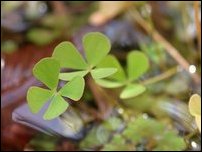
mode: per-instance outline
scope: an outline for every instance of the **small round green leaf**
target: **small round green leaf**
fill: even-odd
[[[108,55],[96,66],[99,68],[108,68],[110,67],[117,68],[117,72],[110,76],[108,78],[119,81],[122,81],[126,80],[126,76],[124,71],[122,67],[116,57],[112,55]]]
[[[139,51],[133,51],[129,53],[127,57],[127,71],[128,77],[130,80],[134,80],[136,79],[146,72],[149,66],[149,62],[147,56],[146,58],[145,54]]]
[[[60,62],[60,66],[62,67],[76,69],[85,69],[87,68],[87,64],[81,55],[72,43],[68,42],[63,42],[61,43],[55,47],[54,51],[52,56]]]
[[[123,99],[131,98],[136,96],[144,92],[146,89],[143,85],[137,84],[129,84],[131,85],[127,85],[123,90],[120,95],[120,98]]]
[[[84,88],[85,83],[83,78],[81,77],[76,77],[74,78],[62,87],[59,92],[62,96],[67,97],[71,99],[76,101],[80,99],[81,98],[83,94]]]
[[[83,39],[83,45],[86,56],[86,58],[89,64],[93,66],[97,65],[108,53],[109,52],[111,47],[109,39],[104,35],[100,33],[96,32],[93,32],[86,34]]]
[[[69,104],[58,94],[56,95],[52,98],[52,99],[50,104],[43,117],[45,120],[49,120],[53,119],[57,117],[66,111],[67,108]]]
[[[194,116],[201,115],[201,97],[197,94],[193,94],[195,95],[192,95],[189,101],[189,105],[187,106],[189,106],[189,110],[192,116],[193,115]]]
[[[73,78],[78,76],[83,77],[89,72],[87,71],[78,71],[74,72],[62,73],[59,74],[59,79],[66,81],[69,81],[73,79]]]
[[[95,82],[101,86],[105,88],[117,88],[123,86],[123,83],[119,82],[112,81],[110,80],[100,79],[96,79]]]
[[[33,86],[35,87],[30,87],[27,93],[27,97],[28,105],[30,109],[33,113],[35,113],[39,112],[39,111],[43,106],[51,97],[53,93],[52,92],[52,91],[45,89],[37,87]]]
[[[91,72],[90,72],[94,80],[95,79],[99,79],[107,77],[115,73],[116,73],[117,69],[115,68],[98,68],[91,70]]]
[[[59,74],[60,68],[59,62],[56,60],[52,58],[45,58],[41,60],[34,66],[33,70],[33,74],[36,78],[42,82],[48,87],[51,89],[53,89],[57,87]]]

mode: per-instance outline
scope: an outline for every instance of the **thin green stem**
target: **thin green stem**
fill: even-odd
[[[177,67],[174,67],[165,72],[161,74],[146,80],[141,82],[141,84],[146,85],[147,85],[158,82],[172,76],[177,73]]]

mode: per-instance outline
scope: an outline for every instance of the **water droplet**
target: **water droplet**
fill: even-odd
[[[124,110],[121,108],[119,108],[117,109],[119,114],[123,114]]]
[[[145,113],[141,116],[145,119],[148,119],[148,115]]]
[[[197,147],[197,143],[193,141],[192,140],[191,145],[192,147],[196,149]]]
[[[194,65],[190,65],[189,68],[189,72],[191,73],[195,73],[196,71],[196,66]]]

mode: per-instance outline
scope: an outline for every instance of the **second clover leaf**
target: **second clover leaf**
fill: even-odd
[[[123,90],[121,91],[120,98],[123,99],[131,98],[136,96],[144,92],[147,89],[142,85],[134,82],[134,81],[146,72],[149,66],[149,62],[147,56],[146,58],[145,54],[139,51],[131,51],[127,56],[127,69],[125,73],[123,69],[123,68],[115,57],[111,55],[106,56],[97,67],[102,68],[113,67],[117,68],[117,72],[106,79],[96,79],[96,82],[100,85],[107,88],[117,88],[123,86],[124,86]]]

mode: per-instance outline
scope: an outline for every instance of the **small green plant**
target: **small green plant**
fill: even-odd
[[[180,150],[184,150],[186,147],[185,141],[180,137],[178,136],[176,131],[171,129],[167,128],[164,123],[158,121],[152,118],[145,118],[139,115],[136,119],[129,122],[126,127],[121,134],[115,134],[110,142],[107,143],[103,148],[104,151],[113,150],[126,149],[131,148],[128,150],[135,150],[139,151],[146,150],[152,150],[156,151],[163,150],[175,150],[179,151]],[[139,146],[142,145],[143,147]]]
[[[105,119],[101,124],[97,125],[96,125],[90,130],[86,136],[79,144],[80,151],[81,150],[95,150],[96,147],[99,147],[107,143],[109,140],[112,134],[119,130],[123,127],[123,123],[125,123],[120,118],[112,116],[113,117],[109,117],[106,121]]]
[[[186,144],[183,138],[179,136],[177,131],[172,128],[167,127],[165,123],[161,122],[156,119],[139,115],[135,119],[131,118],[130,121],[124,121],[117,117],[112,117],[102,122],[102,124],[98,126],[94,126],[89,132],[85,138],[80,142],[79,146],[81,150],[91,150],[114,151],[121,151],[119,150],[128,151],[143,151],[148,150],[146,151],[152,150],[156,151],[163,150],[183,150],[186,148]],[[102,134],[101,131],[99,131],[102,130]]]
[[[186,148],[186,146],[185,142],[182,138],[178,136],[176,131],[172,129],[168,129],[165,124],[156,120],[152,118],[145,118],[141,116],[139,116],[134,120],[129,123],[127,127],[123,132],[123,136],[127,139],[134,143],[136,145],[139,143],[143,142],[143,139],[147,141],[147,144],[149,144],[149,142],[153,142],[153,144],[152,149],[155,150],[182,150]]]
[[[46,85],[48,89],[46,89],[34,86],[30,87],[27,93],[27,98],[28,104],[32,112],[35,113],[39,112],[46,102],[50,100],[50,104],[43,117],[44,119],[48,120],[56,118],[66,110],[68,106],[68,102],[66,102],[62,97],[66,97],[76,101],[82,97],[84,89],[85,83],[83,77],[89,73],[91,73],[93,79],[103,78],[108,76],[116,72],[116,68],[96,68],[95,66],[109,53],[110,49],[110,43],[107,37],[100,33],[94,32],[86,35],[83,40],[83,44],[86,55],[87,63],[85,60],[79,53],[72,43],[68,42],[63,42],[58,45],[55,49],[53,53],[52,57],[45,58],[41,60],[34,66],[33,71],[33,75],[40,81]],[[69,68],[75,70],[80,70],[80,71],[65,73],[60,73],[60,68]],[[63,80],[68,81],[63,87],[58,90],[58,85],[59,79]]]
[[[124,72],[123,68],[115,57],[111,55],[109,55],[97,66],[100,67],[115,67],[119,70],[116,73],[110,76],[106,79],[100,79],[96,80],[97,83],[102,86],[106,88],[116,88],[124,86],[124,87],[121,93],[120,94],[120,98],[125,99],[134,97],[144,92],[146,88],[142,85],[137,83],[138,82],[133,82],[136,80],[142,75],[146,72],[149,66],[149,62],[147,57],[142,52],[138,51],[131,51],[127,56],[127,65],[126,72]]]

